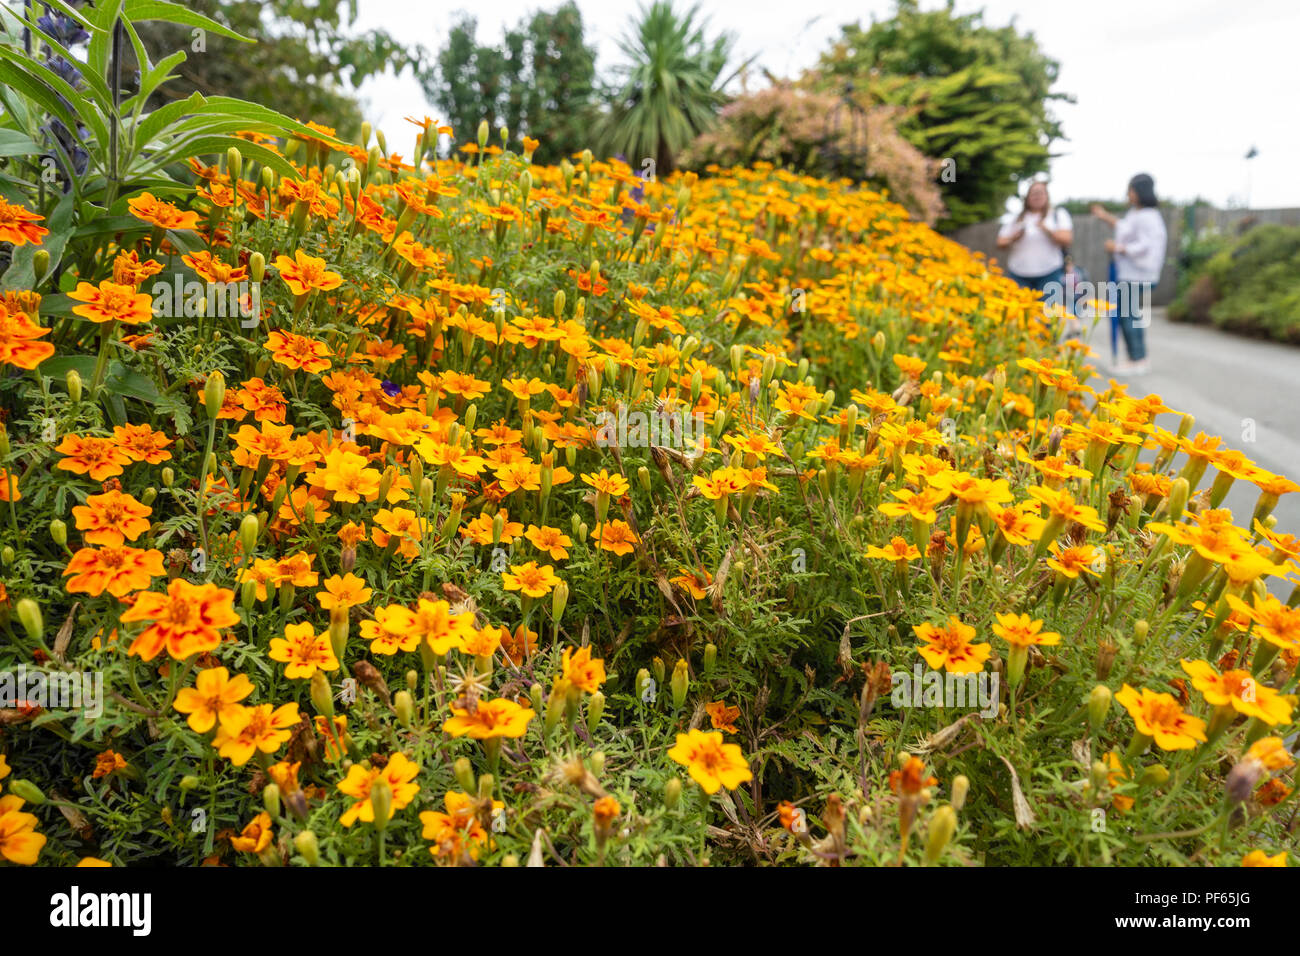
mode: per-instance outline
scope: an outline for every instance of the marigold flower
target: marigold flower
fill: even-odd
[[[31,243],[40,244],[50,230],[36,224],[45,218],[21,206],[11,203],[0,197],[0,242],[12,243],[16,247]]]
[[[221,716],[213,745],[221,756],[227,758],[237,767],[243,766],[258,752],[273,754],[291,737],[292,730],[300,721],[297,703],[290,702],[276,709],[269,703],[248,707],[241,706]]]
[[[580,647],[575,653],[571,647],[564,650],[562,661],[563,675],[562,679],[567,683],[589,693],[595,693],[606,680],[606,674],[603,659],[591,658],[591,646]]]
[[[1139,733],[1153,740],[1162,749],[1168,751],[1194,748],[1198,742],[1206,742],[1205,722],[1184,712],[1182,707],[1174,697],[1167,693],[1158,693],[1145,688],[1138,690],[1125,683],[1120,692],[1115,695],[1115,700],[1125,707],[1133,719]]]
[[[195,585],[177,577],[169,583],[167,593],[145,592],[138,595],[132,607],[121,615],[121,622],[150,621],[154,622],[132,642],[128,652],[150,662],[164,648],[175,660],[184,660],[197,653],[214,650],[221,642],[220,630],[238,623],[240,618],[233,608],[234,593],[210,583]]]
[[[0,796],[0,856],[12,863],[20,865],[32,865],[36,863],[40,853],[46,842],[46,837],[35,830],[39,822],[37,816],[20,810],[26,801],[12,794]]]
[[[158,199],[147,191],[127,201],[130,213],[135,217],[162,229],[177,231],[195,231],[199,224],[199,214],[193,211],[184,211],[172,204]]]
[[[927,622],[913,626],[914,634],[925,643],[918,651],[931,667],[954,673],[974,673],[980,671],[991,653],[991,645],[987,643],[972,644],[970,640],[976,636],[976,629],[965,624],[956,615],[950,616],[944,627],[937,627]]]
[[[244,827],[239,835],[230,837],[230,841],[232,848],[238,851],[259,854],[269,847],[273,838],[273,828],[271,819],[268,813],[262,811],[254,820]]]
[[[285,625],[285,638],[274,638],[270,641],[269,656],[272,660],[287,664],[285,675],[290,679],[309,679],[318,671],[336,671],[339,666],[331,645],[328,632],[317,633],[312,625],[306,622]]]
[[[717,732],[707,732],[694,729],[676,735],[676,745],[667,752],[671,759],[687,768],[690,775],[706,793],[712,795],[722,787],[731,790],[752,779],[753,775],[739,745],[725,743],[723,735]]]
[[[154,549],[148,550],[119,545],[107,545],[100,548],[83,547],[71,558],[62,575],[72,577],[67,583],[69,593],[85,593],[94,597],[106,592],[119,598],[132,592],[148,588],[153,578],[166,574],[162,552]]]
[[[145,293],[138,292],[134,286],[118,284],[109,280],[102,280],[97,287],[87,282],[79,282],[75,290],[66,294],[69,298],[86,304],[73,308],[72,313],[97,323],[118,322],[129,324],[151,321],[153,317],[151,296]]]
[[[246,675],[238,674],[231,678],[225,666],[201,670],[197,673],[194,687],[181,688],[172,706],[180,713],[188,715],[187,722],[190,728],[197,733],[203,734],[212,729],[223,716],[234,717],[239,711],[239,702],[248,697],[255,688]]]
[[[549,565],[538,566],[536,562],[529,561],[522,565],[512,565],[509,572],[502,572],[503,588],[512,591],[521,591],[524,596],[535,598],[544,597],[562,580],[555,575],[553,567]]]
[[[462,707],[453,707],[453,716],[444,721],[443,730],[453,737],[468,736],[473,739],[481,740],[499,737],[521,738],[526,732],[528,723],[535,715],[535,711],[505,697],[479,702],[472,711]]]
[[[414,781],[421,768],[398,751],[391,755],[383,768],[369,768],[355,763],[349,770],[346,778],[337,785],[337,789],[346,795],[354,798],[355,802],[340,818],[340,823],[345,827],[349,827],[358,820],[367,823],[373,823],[375,818],[370,793],[374,784],[382,780],[388,784],[392,793],[391,813],[393,814],[409,805],[419,791],[419,784]]]
[[[340,274],[328,270],[324,259],[311,256],[299,249],[295,251],[293,258],[283,255],[277,256],[275,263],[281,278],[292,292],[297,296],[305,295],[313,290],[329,291],[340,286],[343,280]]]

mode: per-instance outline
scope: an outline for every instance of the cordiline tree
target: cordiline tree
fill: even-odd
[[[1053,101],[1074,101],[1070,95],[1053,91],[1060,65],[1041,51],[1033,34],[1017,32],[1014,24],[998,28],[985,24],[983,12],[957,15],[952,0],[943,8],[922,12],[915,0],[898,0],[895,15],[864,28],[857,24],[846,25],[838,42],[821,57],[819,69],[826,82],[839,88],[847,79],[877,100],[907,108],[898,128],[909,141],[929,157],[954,160],[956,180],[945,184],[944,197],[950,216],[939,225],[953,227],[997,217],[1022,179],[1047,170],[1053,141],[1063,138],[1061,125],[1050,110]]]
[[[451,30],[432,67],[420,74],[425,93],[462,140],[472,136],[480,121],[487,120],[493,128],[505,126],[513,138],[528,136],[541,142],[535,154],[538,163],[551,163],[591,145],[589,133],[596,108],[595,50],[584,42],[584,28],[580,11],[572,1],[551,12],[539,10],[508,31],[499,45],[478,42],[476,19],[463,14]]]

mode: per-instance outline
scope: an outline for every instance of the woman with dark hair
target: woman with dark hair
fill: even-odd
[[[1053,283],[1062,284],[1064,279],[1064,249],[1072,242],[1072,222],[1068,212],[1051,206],[1046,183],[1036,180],[1028,189],[1020,213],[1004,222],[997,237],[997,248],[1010,250],[1007,260],[1007,272],[1022,286],[1042,292]]]
[[[1150,370],[1144,331],[1150,324],[1150,316],[1143,311],[1144,304],[1149,304],[1151,292],[1158,282],[1165,258],[1167,239],[1166,227],[1159,211],[1152,176],[1139,174],[1132,178],[1128,186],[1129,211],[1119,220],[1098,204],[1092,206],[1092,214],[1116,229],[1115,238],[1106,241],[1105,248],[1112,256],[1115,278],[1109,298],[1124,340],[1128,361],[1116,364],[1114,370],[1119,373],[1142,374]]]

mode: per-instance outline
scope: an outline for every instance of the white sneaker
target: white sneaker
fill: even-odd
[[[1147,358],[1133,363],[1130,374],[1139,375],[1147,375],[1151,370],[1150,362]]]
[[[1111,373],[1120,375],[1134,374],[1136,367],[1134,363],[1126,359],[1119,359],[1111,363]]]

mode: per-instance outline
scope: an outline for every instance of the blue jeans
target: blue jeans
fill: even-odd
[[[1136,362],[1146,358],[1145,328],[1150,324],[1150,307],[1151,295],[1157,283],[1138,281],[1119,281],[1112,287],[1111,306],[1122,336],[1129,359]]]
[[[1033,277],[1024,276],[1008,271],[1008,275],[1023,287],[1032,289],[1042,293],[1052,282],[1063,286],[1065,274],[1063,266],[1058,268],[1044,275]]]

